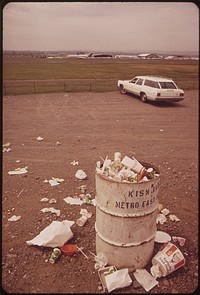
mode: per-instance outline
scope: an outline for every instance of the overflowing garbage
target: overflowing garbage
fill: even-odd
[[[153,288],[158,285],[157,279],[164,277],[185,265],[185,258],[180,250],[174,243],[178,243],[182,248],[185,244],[186,240],[180,236],[171,236],[167,233],[158,229],[155,236],[155,242],[162,244],[162,246],[156,255],[152,259],[152,265],[149,272],[145,269],[136,269],[132,274],[139,286],[144,288],[147,293]],[[61,221],[54,221],[45,228],[31,240],[25,241],[28,246],[33,245],[52,248],[48,261],[52,264],[57,263],[61,255],[71,256],[80,252],[87,259],[92,258],[83,253],[83,248],[76,245],[67,243],[74,235],[71,229],[72,224],[83,227],[92,216],[92,213],[87,211],[87,209],[81,209],[79,217],[74,221],[65,220]],[[135,157],[122,156],[120,152],[115,152],[113,161],[107,157],[96,163],[96,173],[107,179],[115,182],[130,183],[135,183],[149,181],[160,176],[158,169],[139,161]],[[130,286],[133,282],[128,268],[119,269],[114,265],[108,265],[108,259],[103,252],[94,254],[90,250],[89,252],[94,260],[94,267],[98,274],[104,292],[111,292],[114,290]],[[63,199],[67,204],[74,205],[96,205],[95,200],[88,191],[86,185],[83,184],[77,187],[80,193],[69,196]],[[163,209],[163,205],[158,204],[156,223],[162,225],[168,220],[177,222],[181,220],[166,208]],[[45,179],[43,183],[48,183],[52,186],[56,186],[65,181],[63,178],[57,178],[53,177],[49,180]],[[22,174],[27,173],[28,167],[14,169],[8,172],[9,175]],[[39,210],[44,213],[49,212],[59,217],[61,211],[51,207]],[[74,176],[79,180],[83,180],[87,178],[87,174],[82,170],[78,169]],[[54,197],[50,199],[46,197],[39,201],[51,204],[58,203]],[[7,221],[16,221],[22,217],[14,215]],[[78,161],[73,160],[70,164],[74,166],[79,165]],[[3,148],[9,148],[10,144],[8,143]],[[43,137],[38,137],[37,140],[42,141]]]
[[[152,167],[147,168],[142,165],[138,160],[133,157],[124,156],[123,160],[122,158],[121,160],[121,153],[119,152],[115,152],[114,156],[114,160],[108,159],[108,155],[106,158],[103,162],[99,161],[96,164],[96,172],[106,178],[117,182],[126,182],[131,183],[147,181],[155,178],[159,176],[159,173]]]

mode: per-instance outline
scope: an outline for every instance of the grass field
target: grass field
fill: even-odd
[[[51,59],[31,57],[9,57],[7,56],[3,58],[3,78],[4,94],[15,94],[38,93],[56,92],[85,91],[103,92],[108,91],[116,91],[117,87],[117,80],[122,79],[130,79],[137,75],[155,75],[169,77],[173,78],[180,88],[185,89],[198,89],[198,61],[192,60],[144,60],[122,59],[87,59],[83,60],[79,59]]]

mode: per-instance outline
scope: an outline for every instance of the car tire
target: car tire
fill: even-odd
[[[119,88],[120,93],[122,94],[126,94],[126,91],[123,85],[120,85]]]
[[[145,103],[147,102],[147,97],[145,93],[141,93],[140,97],[141,97],[142,102]]]

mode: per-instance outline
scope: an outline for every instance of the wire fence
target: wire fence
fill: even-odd
[[[49,93],[72,92],[110,92],[118,90],[117,85],[117,80],[111,79],[97,79],[91,80],[81,79],[77,80],[70,79],[66,80],[27,80],[3,81],[3,95],[13,95],[34,94]],[[192,90],[198,89],[199,85],[198,84],[198,78],[185,77],[183,78],[176,78],[175,81],[179,88],[186,90]]]

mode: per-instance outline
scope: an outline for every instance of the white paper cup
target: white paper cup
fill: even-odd
[[[156,265],[157,265],[159,266],[159,270],[162,274],[162,276],[165,276],[173,272],[179,268],[185,265],[185,259],[182,253],[177,246],[173,244],[170,242],[166,243],[165,243],[154,257],[153,256],[152,262],[153,266]]]
[[[79,226],[83,226],[86,222],[88,219],[89,218],[85,215],[81,215],[83,216],[79,218],[76,222]]]

